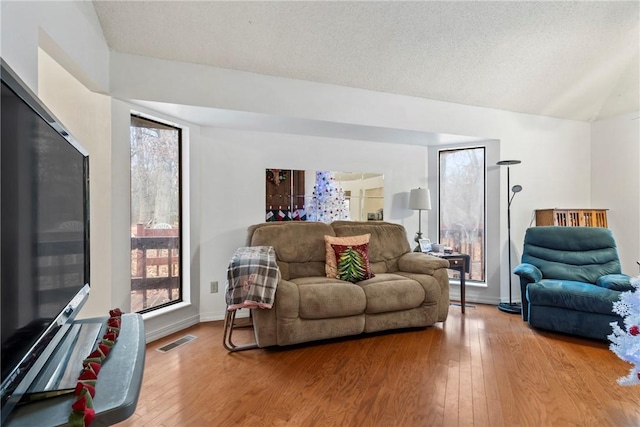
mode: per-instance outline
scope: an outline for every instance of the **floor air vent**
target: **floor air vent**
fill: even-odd
[[[197,337],[193,335],[187,335],[167,344],[157,349],[159,351],[165,353],[196,339]]]

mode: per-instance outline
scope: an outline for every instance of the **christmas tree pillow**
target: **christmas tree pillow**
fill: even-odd
[[[374,275],[371,271],[368,255],[368,243],[360,245],[339,245],[333,244],[331,245],[335,253],[337,264],[337,278],[343,280],[355,283],[364,280],[374,277]]]
[[[351,246],[364,244],[369,242],[371,234],[367,233],[368,234],[354,236],[339,237],[324,235],[326,253],[325,254],[325,269],[326,277],[333,278],[338,278],[337,266],[337,262],[334,250],[331,245],[333,244]]]

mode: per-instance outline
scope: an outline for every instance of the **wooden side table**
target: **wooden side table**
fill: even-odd
[[[470,255],[467,254],[457,253],[448,254],[435,252],[428,252],[429,255],[435,256],[449,261],[449,269],[455,270],[460,273],[461,303],[461,307],[462,313],[465,313],[465,292],[466,288],[465,273],[469,273],[470,265]]]

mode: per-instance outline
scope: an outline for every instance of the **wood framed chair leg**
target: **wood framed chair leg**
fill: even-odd
[[[259,348],[257,342],[245,344],[238,345],[234,344],[232,340],[232,336],[235,325],[236,310],[231,311],[227,311],[225,317],[224,329],[223,336],[223,345],[229,352],[233,352],[246,350]]]

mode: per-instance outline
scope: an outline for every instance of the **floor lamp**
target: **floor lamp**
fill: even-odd
[[[418,244],[414,250],[414,252],[421,252],[420,238],[422,240],[421,223],[421,210],[431,210],[431,202],[430,193],[429,189],[417,188],[419,189],[413,189],[410,191],[409,202],[409,209],[418,210],[419,214],[419,229],[416,235],[415,240]]]
[[[508,200],[507,211],[508,239],[508,264],[509,286],[509,302],[507,303],[500,302],[498,307],[501,311],[514,314],[520,314],[522,309],[521,303],[514,303],[512,299],[512,283],[511,260],[511,232],[510,207],[516,193],[522,191],[522,186],[518,185],[510,186],[510,172],[509,167],[512,165],[520,164],[521,160],[505,160],[497,162],[497,166],[507,166],[507,196]],[[510,195],[510,191],[513,193]]]

